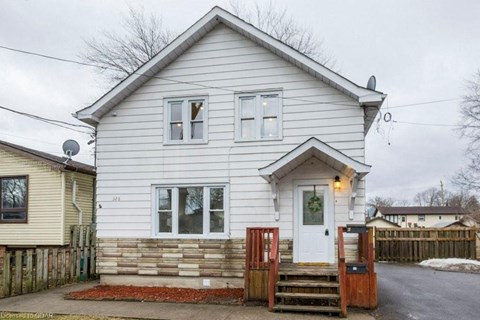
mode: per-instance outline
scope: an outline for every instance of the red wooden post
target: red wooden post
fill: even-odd
[[[275,287],[278,275],[279,261],[279,228],[272,228],[273,235],[271,252],[269,252],[269,260],[270,264],[269,269],[268,294],[268,302],[269,312],[273,311],[274,302],[275,298]]]
[[[343,234],[345,227],[338,227],[338,257],[339,279],[340,290],[341,312],[341,316],[346,317],[347,315],[347,297],[346,276],[346,266],[345,262],[344,241]]]

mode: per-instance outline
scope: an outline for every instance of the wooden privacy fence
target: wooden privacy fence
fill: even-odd
[[[0,297],[5,297],[40,291],[41,290],[79,281],[85,281],[96,276],[95,261],[95,233],[90,226],[74,226],[72,229],[72,246],[68,247],[44,248],[21,250],[10,250],[6,252],[3,261],[3,268],[0,280]]]
[[[455,258],[476,259],[476,228],[376,228],[375,235],[375,255],[376,261],[417,262],[434,258]]]

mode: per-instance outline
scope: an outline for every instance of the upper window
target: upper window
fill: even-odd
[[[181,98],[179,99],[167,99],[164,104],[166,112],[165,113],[165,131],[164,129],[165,141],[168,143],[196,143],[207,142],[207,98]]]
[[[0,192],[1,196],[0,207],[0,223],[10,223],[27,222],[27,205],[28,185],[26,176],[21,176],[19,177],[0,177]]]
[[[282,139],[282,101],[280,92],[271,92],[267,93],[260,93],[242,94],[236,95],[236,107],[237,111],[236,132],[236,140],[243,141],[261,140],[278,139]]]
[[[424,223],[425,219],[425,214],[422,214],[418,216],[418,221],[423,221]]]
[[[224,186],[193,186],[191,187],[160,187],[156,189],[157,200],[156,233],[162,235],[187,236],[213,236],[225,234],[227,229],[226,224],[226,194]]]

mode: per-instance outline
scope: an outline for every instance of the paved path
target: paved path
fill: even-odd
[[[434,320],[441,319],[468,320],[480,319],[480,274],[474,274],[438,271],[413,265],[383,264],[375,264],[378,277],[378,295],[379,307],[375,314],[378,319],[386,320],[419,319],[417,320],[430,319]]]
[[[0,311],[69,314],[80,314],[98,316],[108,316],[155,319],[196,320],[215,320],[219,319],[226,320],[269,319],[325,319],[332,320],[332,317],[321,317],[314,315],[309,315],[286,313],[271,313],[264,307],[252,307],[198,304],[187,304],[140,302],[100,301],[86,301],[64,300],[63,295],[68,292],[82,290],[92,287],[96,283],[74,285],[10,298],[0,299]],[[350,313],[349,319],[360,320],[371,320],[374,318],[367,314],[359,313]]]

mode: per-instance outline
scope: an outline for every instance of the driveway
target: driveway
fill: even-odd
[[[378,277],[378,297],[379,307],[375,314],[377,319],[388,320],[393,319],[397,320],[406,319],[444,319],[465,320],[480,319],[480,274],[475,274],[439,271],[420,267],[415,265],[395,264],[375,264]]]

